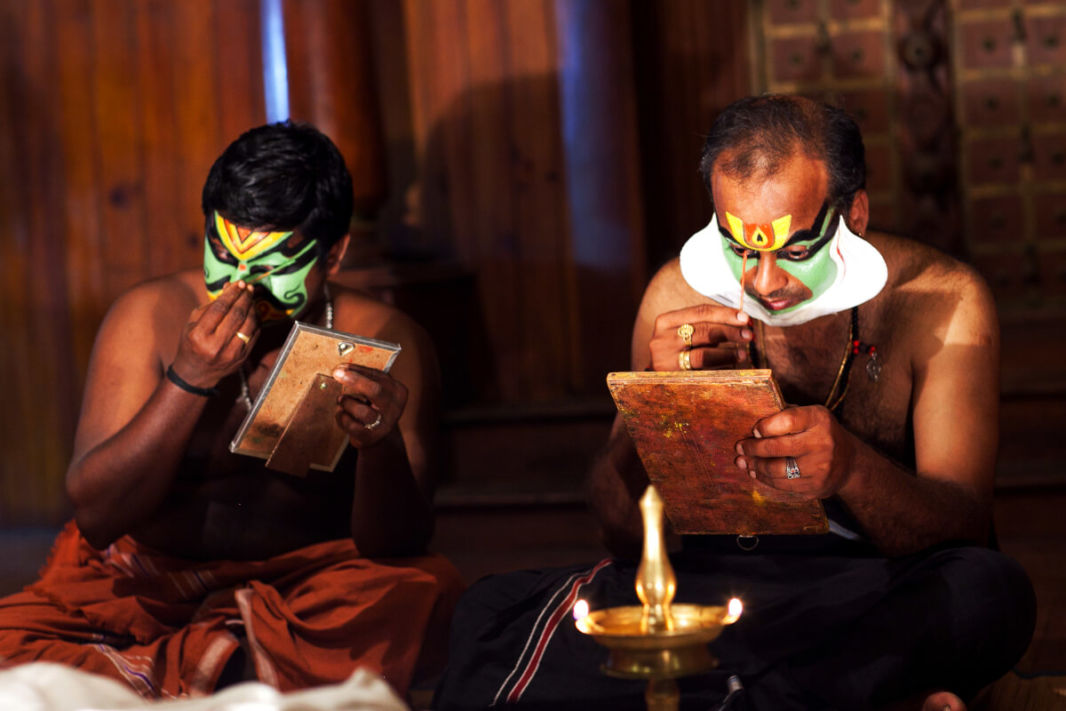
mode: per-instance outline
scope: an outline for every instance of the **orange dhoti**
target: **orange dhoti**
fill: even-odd
[[[362,666],[382,676],[403,697],[416,674],[437,672],[443,661],[451,612],[463,587],[456,569],[440,555],[376,560],[359,557],[351,539],[319,543],[263,561],[191,561],[164,555],[124,536],[102,552],[91,548],[71,522],[60,534],[39,580],[18,593],[0,600],[0,667],[33,661],[54,661],[124,681],[147,698],[197,696],[212,693],[243,634],[259,680],[283,691],[341,682]]]

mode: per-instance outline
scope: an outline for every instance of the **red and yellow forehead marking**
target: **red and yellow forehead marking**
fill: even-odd
[[[774,220],[770,223],[747,223],[727,211],[726,216],[730,233],[737,242],[745,247],[760,251],[772,251],[782,248],[787,242],[790,235],[791,215],[785,215]]]
[[[293,234],[293,231],[269,232],[256,230],[238,226],[225,219],[216,211],[214,215],[216,230],[226,248],[240,261],[248,261],[280,244]]]

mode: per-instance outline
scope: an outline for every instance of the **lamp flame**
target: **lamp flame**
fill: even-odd
[[[573,615],[575,620],[580,620],[586,617],[589,613],[589,605],[584,599],[580,599],[573,605]]]
[[[741,616],[743,609],[742,601],[738,598],[731,598],[728,603],[726,616],[722,620],[722,624],[732,624]]]

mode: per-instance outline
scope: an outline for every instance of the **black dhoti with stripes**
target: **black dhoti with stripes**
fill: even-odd
[[[949,689],[966,699],[1010,669],[1027,647],[1035,623],[1035,600],[1030,582],[1018,563],[997,552],[980,547],[943,547],[912,556],[890,559],[868,553],[843,555],[835,547],[775,545],[771,540],[746,553],[727,540],[689,547],[671,557],[678,582],[676,602],[721,606],[734,596],[744,601],[744,615],[709,646],[720,664],[712,672],[679,680],[683,709],[719,709],[731,675],[739,678],[743,691],[730,697],[728,708],[760,711],[879,708],[933,689]],[[636,563],[607,559],[595,565],[490,576],[474,584],[464,595],[453,619],[448,668],[437,690],[433,706],[443,711],[497,706],[533,709],[644,709],[645,682],[608,677],[602,670],[608,651],[574,628],[573,605],[581,598],[593,609],[639,604],[634,589]]]

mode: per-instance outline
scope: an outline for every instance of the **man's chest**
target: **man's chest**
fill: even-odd
[[[823,405],[833,410],[839,421],[855,435],[905,464],[913,458],[910,414],[914,377],[906,342],[868,316],[862,329],[863,318],[853,323],[848,313],[836,317],[804,333],[755,327],[755,349],[758,357],[755,365],[772,369],[787,403],[794,405]]]

